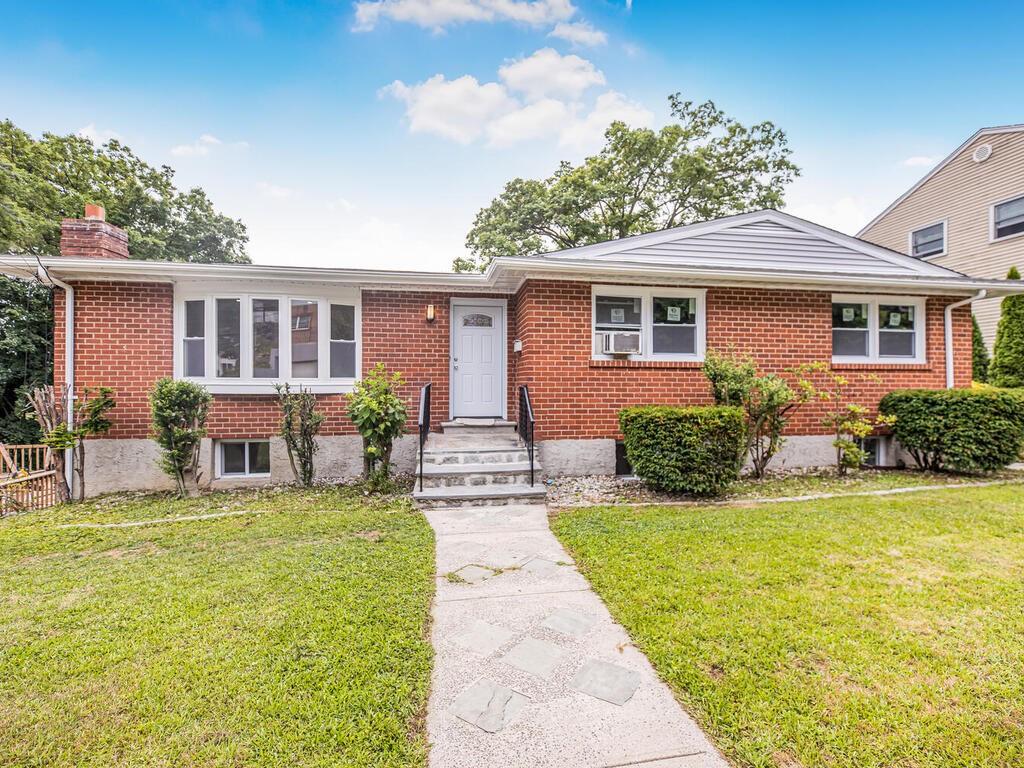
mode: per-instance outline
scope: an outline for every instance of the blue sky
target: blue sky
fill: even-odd
[[[785,130],[803,175],[787,192],[788,211],[852,233],[979,127],[1024,121],[1024,47],[1019,43],[1024,11],[1020,3],[864,2],[854,4],[592,0],[368,0],[313,3],[177,2],[22,3],[3,0],[0,4],[0,114],[27,130],[120,137],[149,162],[174,166],[181,186],[202,185],[222,211],[243,219],[251,231],[250,253],[258,263],[446,269],[461,250],[473,217],[513,176],[545,177],[562,158],[577,161],[600,146],[602,128],[612,118],[658,127],[668,119],[665,96],[677,90],[695,101],[710,99],[744,123],[770,119]]]

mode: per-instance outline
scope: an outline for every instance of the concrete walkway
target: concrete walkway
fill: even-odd
[[[631,645],[626,634],[574,566],[548,527],[546,507],[538,505],[430,510],[425,513],[436,534],[438,582],[432,637],[436,655],[427,720],[431,748],[430,765],[436,768],[572,766],[666,768],[729,768],[725,761],[657,677],[645,656]]]

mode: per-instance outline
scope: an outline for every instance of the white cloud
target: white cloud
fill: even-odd
[[[575,55],[563,56],[548,47],[528,57],[504,64],[499,71],[501,82],[480,82],[468,74],[450,81],[440,73],[417,85],[396,81],[380,90],[380,95],[393,97],[404,103],[410,132],[434,134],[467,145],[485,136],[489,146],[502,147],[545,137],[555,137],[560,145],[581,152],[597,149],[602,145],[604,132],[612,121],[621,120],[632,126],[650,126],[654,116],[648,109],[615,91],[607,91],[598,96],[589,108],[582,97],[591,87],[605,84],[604,75],[588,61]]]
[[[549,36],[559,38],[580,46],[595,46],[604,45],[607,41],[607,34],[585,21],[571,22],[559,22]]]
[[[90,123],[78,130],[76,134],[81,137],[88,139],[98,146],[104,144],[113,139],[122,141],[123,137],[118,133],[109,129],[98,129],[95,123]]]
[[[381,20],[387,20],[414,24],[421,27],[441,31],[448,25],[471,22],[491,22],[510,21],[536,26],[551,24],[567,20],[575,14],[577,8],[568,0],[359,0],[355,5],[354,31],[368,31],[374,29]]]
[[[573,117],[571,110],[565,103],[554,99],[544,99],[501,116],[488,125],[486,130],[491,146],[507,146],[521,142],[557,134]]]
[[[566,125],[560,135],[560,145],[582,152],[595,150],[603,144],[605,131],[612,122],[621,121],[632,127],[649,127],[654,119],[654,114],[641,105],[614,91],[607,91],[598,97],[592,110],[584,116]]]
[[[517,108],[518,104],[500,83],[479,83],[474,77],[466,75],[449,81],[440,73],[419,84],[409,86],[400,81],[395,81],[380,91],[404,102],[411,132],[435,134],[466,145],[480,136],[491,121]]]
[[[938,158],[927,156],[917,156],[912,156],[905,159],[900,164],[905,167],[929,167],[933,165],[937,162]]]
[[[272,199],[280,200],[290,198],[294,193],[292,189],[265,181],[258,181],[255,188],[265,197]]]
[[[178,145],[171,147],[170,152],[174,157],[206,157],[219,147],[225,146],[237,149],[248,149],[249,145],[246,141],[234,142],[226,145],[222,140],[211,134],[204,133],[191,143]]]
[[[499,76],[511,90],[522,93],[530,102],[547,97],[579,98],[589,87],[605,84],[605,76],[589,61],[573,54],[563,56],[553,49],[544,47],[527,57],[504,64],[499,69]]]

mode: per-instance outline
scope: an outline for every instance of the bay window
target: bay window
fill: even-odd
[[[593,357],[599,359],[686,360],[703,360],[705,342],[704,313],[705,291],[701,289],[643,288],[628,286],[592,286],[592,305]]]
[[[924,299],[903,297],[835,295],[832,300],[832,356],[834,362],[854,362],[917,363],[925,361],[924,336]]]
[[[288,382],[321,392],[348,392],[359,374],[359,294],[357,290],[346,290],[330,296],[299,296],[277,295],[272,291],[238,295],[231,292],[202,294],[198,286],[193,289],[180,287],[176,298],[174,375],[201,383],[214,393],[274,393],[274,384]]]

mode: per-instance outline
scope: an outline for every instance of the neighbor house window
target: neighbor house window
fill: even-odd
[[[360,344],[359,339],[359,293],[352,289],[331,297],[295,297],[284,295],[196,295],[182,290],[176,304],[175,327],[175,375],[201,382],[214,393],[253,393],[274,394],[274,384],[289,382],[323,392],[341,392],[349,390],[359,375]]]
[[[832,304],[832,355],[835,362],[924,362],[924,336],[923,332],[924,300],[919,298],[846,296],[834,296]]]
[[[910,236],[910,254],[916,258],[925,258],[944,254],[946,250],[946,222],[944,221],[913,231]]]
[[[1016,198],[992,206],[992,239],[1001,239],[1024,233],[1024,196]]]
[[[270,475],[270,441],[261,441],[218,441],[217,446],[217,459],[218,477],[257,477]]]
[[[593,286],[592,297],[593,356],[598,359],[693,360],[702,359],[704,351],[703,307],[705,291],[695,289],[639,288],[624,286]]]

